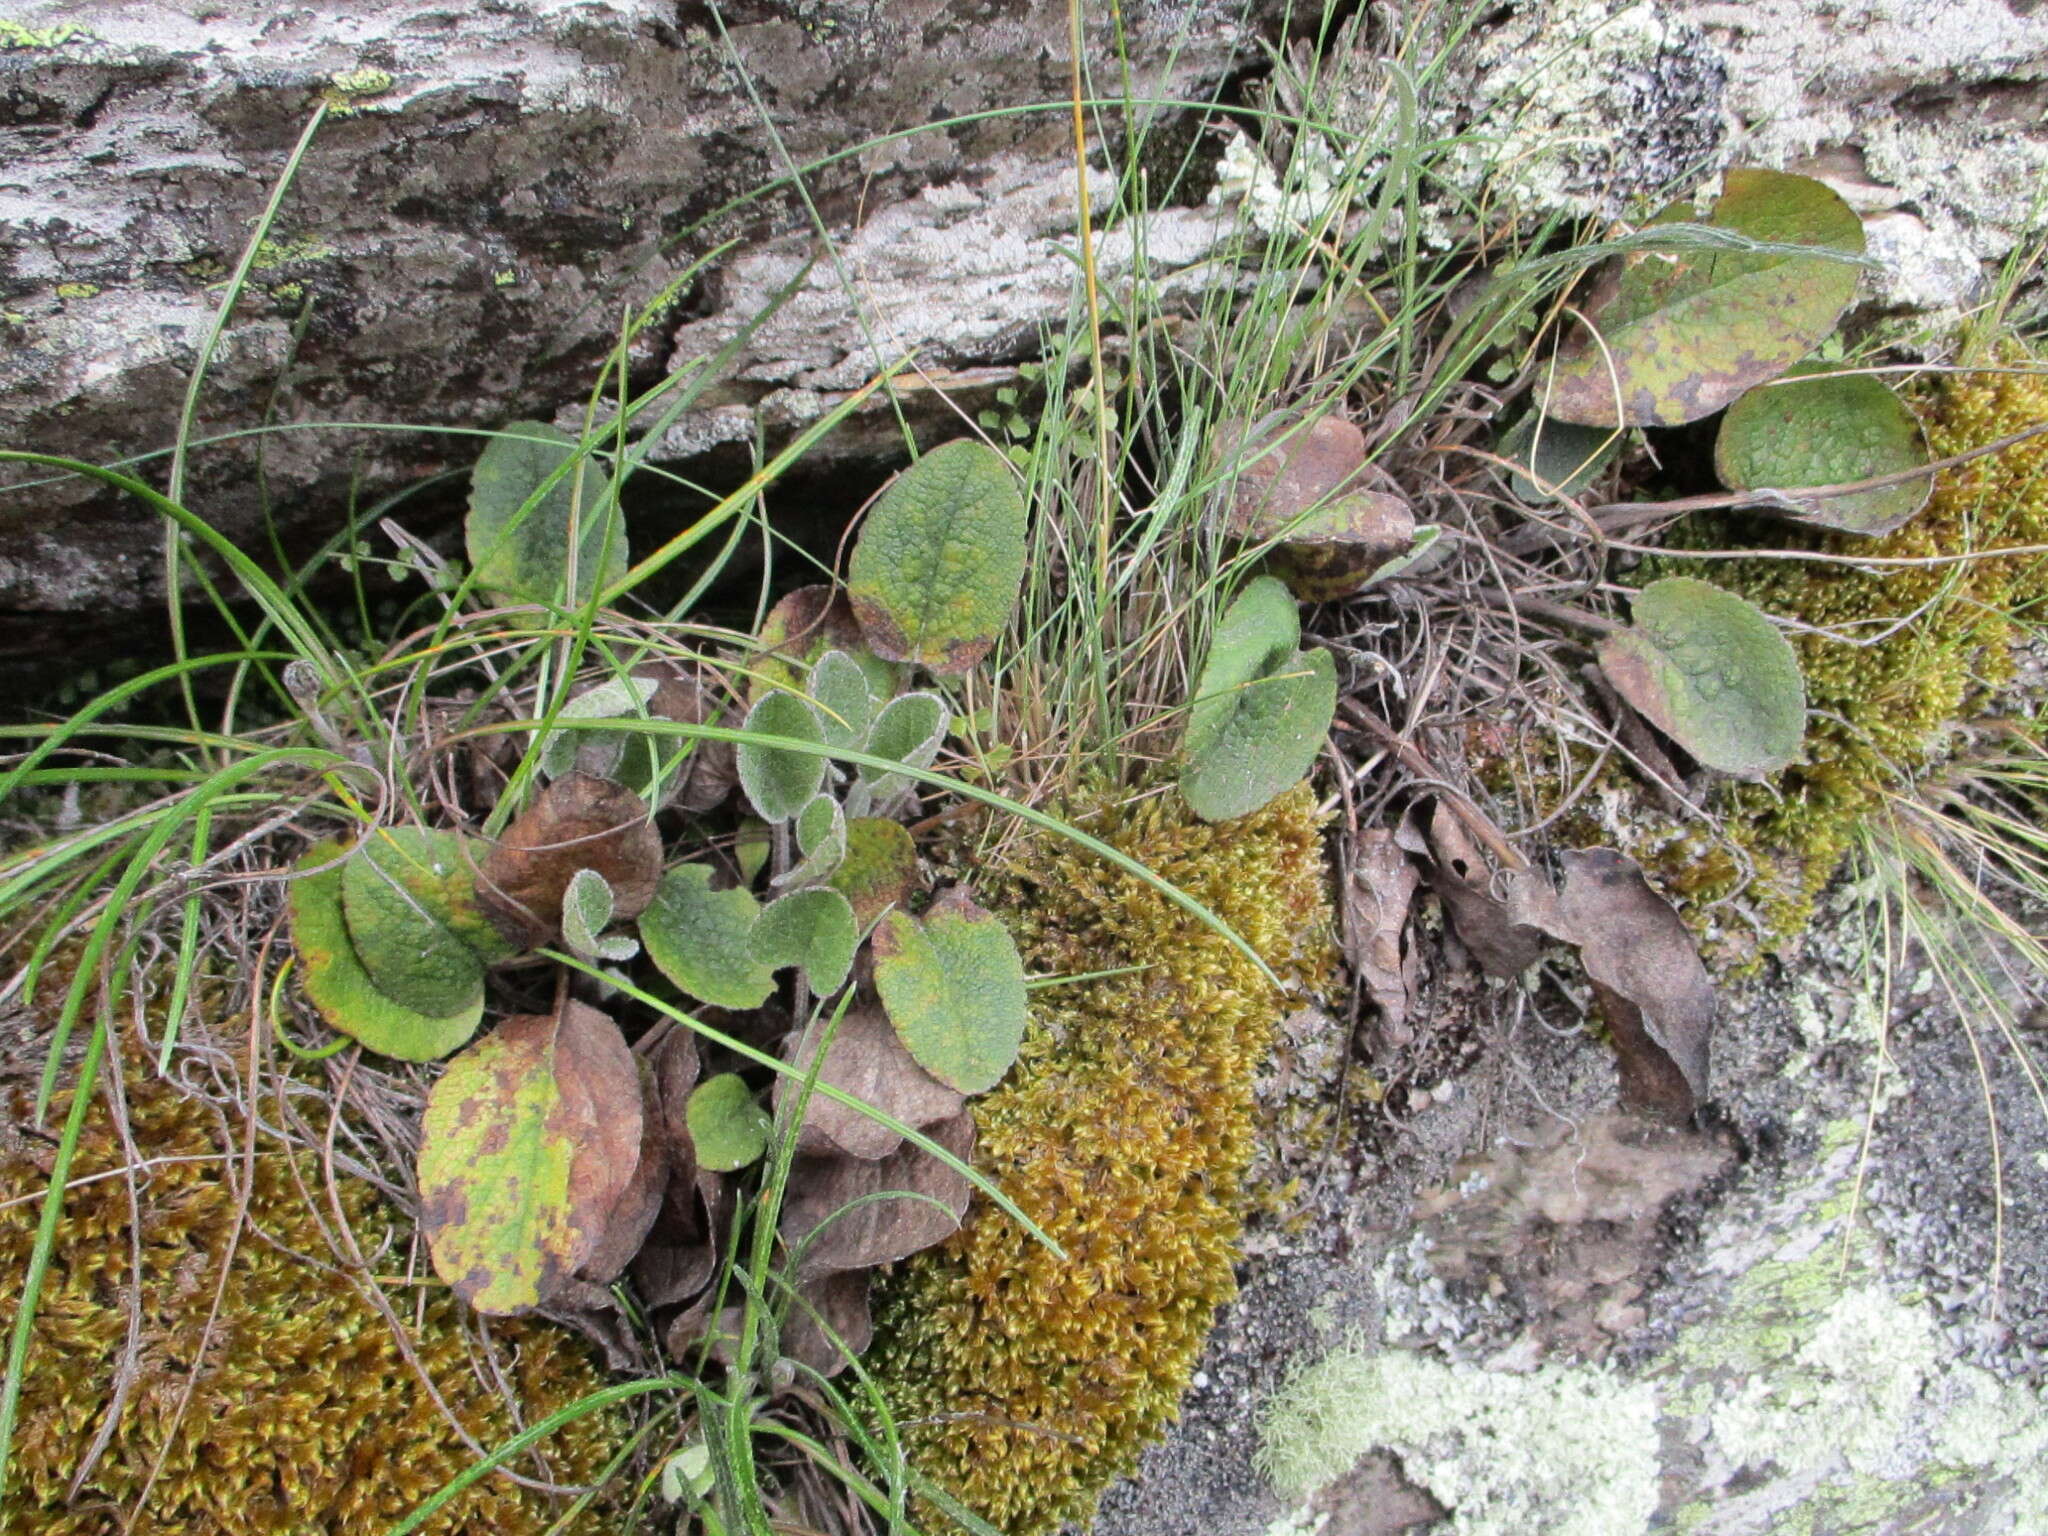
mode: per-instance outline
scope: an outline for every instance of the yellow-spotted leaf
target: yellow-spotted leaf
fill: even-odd
[[[1799,175],[1751,168],[1727,171],[1723,192],[1704,222],[1711,228],[1778,248],[1765,250],[1701,240],[1627,254],[1586,308],[1586,325],[1560,353],[1541,406],[1554,419],[1592,426],[1672,426],[1700,419],[1729,404],[1745,391],[1788,370],[1830,334],[1857,291],[1860,257],[1865,241],[1861,222],[1839,195],[1819,181]],[[1656,222],[1671,224],[1690,210],[1667,209]]]
[[[421,1218],[436,1272],[477,1310],[497,1316],[527,1312],[559,1296],[594,1257],[640,1162],[644,1108],[639,1070],[615,1023],[599,1010],[571,1000],[558,1015],[516,1015],[450,1062],[427,1096],[418,1164]]]

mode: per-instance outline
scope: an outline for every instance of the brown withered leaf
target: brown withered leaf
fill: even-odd
[[[1562,929],[1576,942],[1616,1048],[1621,1078],[1621,1102],[1628,1108],[1674,1120],[1688,1120],[1708,1091],[1710,1044],[1719,1006],[1710,978],[1682,921],[1669,903],[1651,887],[1636,862],[1611,849],[1590,849],[1563,855],[1565,878],[1558,906]]]
[[[1540,955],[1547,931],[1542,919],[1549,903],[1549,887],[1529,871],[1509,871],[1496,878],[1493,866],[1458,819],[1440,800],[1424,816],[1418,809],[1405,818],[1395,834],[1398,846],[1423,855],[1429,884],[1442,903],[1456,935],[1488,974],[1506,978],[1518,975]]]
[[[683,724],[713,724],[737,729],[745,715],[727,696],[721,677],[707,665],[678,658],[661,658],[636,666],[633,676],[658,683],[646,707],[651,715]],[[735,746],[729,742],[698,740],[669,781],[663,804],[693,814],[705,814],[722,804],[738,783]]]
[[[1405,1020],[1412,993],[1410,967],[1403,953],[1412,899],[1420,881],[1420,874],[1390,832],[1378,828],[1362,830],[1353,848],[1351,873],[1342,904],[1343,940],[1346,959],[1360,986],[1380,1013],[1382,1030],[1390,1040],[1401,1041],[1411,1037]]]
[[[1367,445],[1358,426],[1338,416],[1324,416],[1301,428],[1293,415],[1283,412],[1270,414],[1248,429],[1218,434],[1227,451],[1242,456],[1225,527],[1232,537],[1255,542],[1282,540],[1270,557],[1271,567],[1299,600],[1334,601],[1362,589],[1385,563],[1411,549],[1417,529],[1412,512],[1402,496],[1368,487]]]
[[[943,1240],[959,1227],[972,1189],[966,1178],[909,1141],[887,1157],[873,1161],[850,1157],[798,1158],[793,1166],[778,1235],[794,1255],[801,1245],[798,1272],[803,1275],[869,1267],[905,1258]],[[973,1117],[965,1111],[928,1129],[930,1139],[966,1162],[973,1144]]]
[[[869,1304],[870,1276],[867,1270],[833,1272],[803,1280],[792,1299],[779,1336],[779,1352],[828,1378],[837,1374],[872,1342],[873,1330]]]
[[[613,1207],[595,1249],[579,1268],[577,1277],[603,1287],[619,1277],[644,1244],[663,1205],[669,1178],[668,1132],[663,1119],[654,1070],[645,1059],[636,1057],[635,1062],[640,1080],[642,1113],[639,1157],[632,1174]]]
[[[668,1023],[642,1040],[643,1054],[654,1069],[657,1097],[672,1165],[684,1179],[695,1176],[694,1151],[688,1135],[685,1108],[690,1093],[701,1077],[702,1065],[696,1033],[685,1027]]]
[[[1327,414],[1303,427],[1292,413],[1274,412],[1247,427],[1221,427],[1217,442],[1240,461],[1226,527],[1232,537],[1257,540],[1268,538],[1295,517],[1323,500],[1357,488],[1366,464],[1367,451],[1363,433],[1353,422]]]
[[[552,781],[512,823],[479,868],[476,891],[478,903],[508,940],[523,949],[539,947],[559,939],[563,896],[575,872],[589,867],[605,878],[614,895],[614,921],[632,921],[651,901],[661,874],[662,846],[644,802],[623,784],[577,771]]]
[[[817,1078],[918,1129],[959,1114],[965,1097],[922,1070],[903,1045],[883,1009],[872,1004],[857,1004],[846,1010]],[[903,1137],[873,1118],[814,1091],[808,1102],[797,1145],[799,1155],[830,1156],[840,1152],[870,1161],[887,1156],[901,1146]],[[822,1019],[807,1030],[792,1057],[795,1072],[808,1073],[822,1029]],[[778,1075],[772,1095],[779,1116],[800,1088],[800,1078]]]
[[[803,669],[825,651],[837,649],[855,655],[865,650],[868,643],[845,590],[825,583],[796,588],[777,602],[765,618],[759,634],[760,653],[753,659],[749,698],[752,703],[779,686],[800,693],[806,690]]]
[[[437,1272],[479,1311],[501,1315],[533,1310],[565,1293],[593,1256],[639,1162],[643,1120],[638,1069],[613,1020],[597,1009],[571,1001],[556,1015],[516,1015],[453,1059],[429,1092],[418,1161],[421,1220]]]

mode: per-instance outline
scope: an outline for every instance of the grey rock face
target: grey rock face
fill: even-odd
[[[742,0],[721,9],[642,0],[500,0],[483,6],[368,0],[280,7],[244,0],[187,5],[48,0],[17,9],[0,43],[0,442],[98,462],[166,449],[224,284],[302,127],[320,101],[330,108],[214,356],[196,422],[200,435],[274,422],[306,428],[266,436],[260,471],[248,441],[193,456],[188,502],[253,548],[267,501],[289,533],[331,534],[354,493],[370,498],[470,460],[474,443],[415,431],[364,433],[311,424],[365,421],[475,430],[582,401],[630,311],[657,306],[630,359],[641,384],[738,325],[792,248],[761,244],[812,219],[788,189],[734,207],[735,200],[799,166],[816,216],[843,237],[864,225],[879,314],[913,270],[935,281],[887,331],[942,374],[1017,349],[1049,301],[1038,252],[976,230],[947,247],[962,210],[1022,198],[1011,224],[1049,237],[1048,196],[1067,151],[1067,7],[1059,0]],[[153,516],[87,482],[33,476],[8,466],[0,499],[0,657],[51,644],[47,618],[134,612],[161,598]],[[1250,56],[1263,10],[1201,0],[1126,5],[1125,36],[1139,94],[1197,95]],[[868,366],[853,308],[822,289],[736,370],[720,406],[743,415],[774,390],[794,390],[787,419]],[[710,283],[687,280],[692,261],[734,238],[742,260]],[[679,428],[678,451],[733,435],[716,419]],[[956,257],[983,271],[980,307],[953,289]],[[993,298],[1013,253],[1027,284],[1009,307]],[[1108,35],[1090,37],[1091,57],[1114,58]]]
[[[1882,263],[1871,296],[1887,308],[1928,312],[1959,311],[1981,296],[1985,264],[2005,257],[2048,217],[2048,10],[2007,0],[1569,0],[1519,0],[1474,28],[1439,94],[1448,129],[1471,136],[1452,175],[1474,190],[1483,184],[1531,212],[1619,215],[1634,201],[1738,163],[1801,171],[1830,181],[1861,214],[1887,216],[1872,229],[1872,254]]]

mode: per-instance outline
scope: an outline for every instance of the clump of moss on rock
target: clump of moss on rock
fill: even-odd
[[[125,1096],[132,1143],[141,1155],[131,1207],[128,1155],[102,1097],[86,1122],[28,1355],[9,1501],[26,1526],[48,1536],[96,1536],[117,1531],[198,1536],[317,1530],[335,1536],[381,1534],[477,1459],[409,1365],[385,1318],[358,1289],[372,1280],[339,1270],[310,1199],[322,1199],[323,1176],[315,1158],[263,1143],[249,1171],[247,1224],[237,1231],[242,1161],[210,1109],[157,1081],[133,1080]],[[499,1323],[491,1331],[506,1379],[497,1386],[450,1293],[438,1286],[390,1293],[421,1365],[464,1430],[486,1449],[604,1384],[582,1342],[545,1324]],[[50,1143],[0,1128],[0,1274],[25,1273],[49,1171]],[[447,1505],[428,1528],[439,1533],[541,1533],[568,1510],[567,1498],[488,1475]],[[556,1485],[584,1484],[596,1478],[624,1431],[616,1416],[600,1412],[576,1419],[538,1447]],[[343,1183],[340,1208],[380,1274],[403,1271],[403,1251],[385,1245],[397,1226],[365,1184]],[[17,1128],[30,1124],[28,1087],[0,1085],[0,1112]],[[530,1458],[515,1468],[531,1477],[544,1469]],[[595,1514],[570,1529],[601,1529]]]
[[[1244,1172],[1253,1146],[1253,1077],[1287,1003],[1238,949],[1158,892],[1060,840],[1026,845],[989,887],[1034,972],[1045,976],[1142,969],[1037,991],[1029,1036],[1009,1079],[975,1106],[980,1166],[1066,1249],[1061,1261],[986,1202],[947,1245],[916,1258],[891,1281],[879,1312],[873,1363],[916,1466],[1009,1536],[1035,1536],[1091,1514],[1099,1493],[1173,1417],[1218,1306],[1232,1296]],[[1150,867],[1224,919],[1286,980],[1314,987],[1330,972],[1330,919],[1318,819],[1306,785],[1239,821],[1204,825],[1172,793],[1074,815],[1075,823]]]
[[[1960,743],[1959,727],[1997,704],[1998,691],[2011,680],[2020,616],[2048,599],[2048,558],[2037,552],[1925,565],[1863,568],[1833,563],[1759,559],[1711,565],[1702,573],[1771,613],[1831,632],[1792,635],[1808,690],[1809,716],[1803,760],[1759,785],[1731,786],[1718,805],[1724,835],[1756,865],[1755,897],[1771,942],[1802,930],[1816,898],[1854,843],[1859,825],[1887,795],[1948,761]],[[1876,540],[1801,531],[1783,545],[1845,558],[1934,559],[2048,544],[2048,434],[1942,472],[1924,512],[1897,532]],[[1964,453],[2048,420],[2048,374],[1986,371],[1957,374],[1921,402],[1930,445],[1937,458]],[[1694,538],[1726,543],[1731,529],[1720,523],[1694,530]],[[1708,889],[1693,894],[1707,900],[1726,891]]]

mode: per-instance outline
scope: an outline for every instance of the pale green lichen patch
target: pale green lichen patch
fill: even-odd
[[[1310,1497],[1374,1449],[1392,1450],[1407,1477],[1448,1506],[1456,1533],[1558,1532],[1613,1536],[1668,1529],[1694,1536],[1820,1536],[1949,1529],[1967,1507],[1973,1532],[2048,1530],[2048,1408],[2038,1387],[2008,1382],[1958,1358],[1930,1306],[1893,1283],[1876,1236],[1859,1222],[1855,1197],[1862,1128],[1846,1120],[1823,1127],[1819,1166],[1777,1196],[1728,1211],[1703,1243],[1702,1305],[1660,1358],[1624,1371],[1551,1363],[1522,1376],[1434,1354],[1353,1344],[1293,1375],[1263,1415],[1260,1465],[1296,1508],[1289,1530],[1307,1529]]]
[[[1630,1384],[1603,1372],[1549,1367],[1524,1376],[1497,1375],[1403,1351],[1377,1352],[1355,1345],[1339,1350],[1293,1377],[1270,1404],[1262,1426],[1259,1464],[1283,1494],[1305,1499],[1377,1446],[1395,1450],[1407,1470],[1452,1510],[1452,1528],[1462,1536],[1515,1536],[1538,1529],[1560,1536],[1606,1536],[1643,1529],[1658,1505],[1657,1392],[1647,1383]]]

